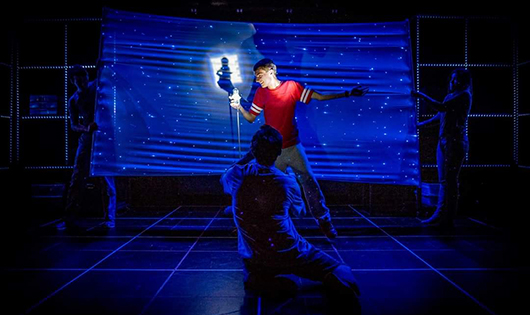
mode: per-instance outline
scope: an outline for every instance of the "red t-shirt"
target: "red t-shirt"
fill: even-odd
[[[299,142],[298,131],[295,119],[295,113],[296,103],[299,101],[306,104],[310,102],[313,91],[309,88],[305,88],[297,82],[293,81],[284,81],[275,89],[271,89],[259,87],[255,95],[250,111],[254,115],[258,115],[264,110],[265,123],[271,126],[279,131],[283,138],[282,148],[286,148],[295,145]]]

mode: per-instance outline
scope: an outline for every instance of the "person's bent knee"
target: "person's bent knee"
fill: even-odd
[[[327,274],[324,280],[325,286],[333,293],[343,295],[347,295],[351,294],[360,295],[360,292],[355,279],[350,267],[346,265],[340,265],[331,272]]]

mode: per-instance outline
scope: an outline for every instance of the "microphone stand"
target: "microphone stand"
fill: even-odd
[[[230,70],[228,57],[222,57],[221,62],[222,66],[216,73],[219,77],[218,84],[223,90],[227,91],[230,99],[235,101],[238,104],[240,104],[241,95],[238,89],[234,87],[231,81],[231,76],[232,72]],[[241,143],[240,120],[240,113],[238,109],[236,118],[237,124],[238,149],[239,155],[240,160],[242,156],[241,151]],[[230,119],[232,125],[232,112],[230,108]]]
[[[242,155],[241,150],[241,141],[240,122],[240,112],[241,111],[237,110],[236,120],[237,122],[237,127],[238,145],[239,157],[241,160]],[[234,88],[230,96],[229,97],[236,102],[236,103],[240,105],[240,103],[241,97],[238,89]]]

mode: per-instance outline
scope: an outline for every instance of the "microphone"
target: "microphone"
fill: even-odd
[[[232,101],[238,105],[240,105],[241,96],[239,90],[237,88],[233,88],[232,92],[229,96],[229,97]]]

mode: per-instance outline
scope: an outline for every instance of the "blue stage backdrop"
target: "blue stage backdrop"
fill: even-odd
[[[104,66],[99,75],[99,87],[96,120],[101,128],[95,135],[91,172],[93,176],[138,176],[219,175],[249,149],[250,138],[264,121],[263,114],[251,125],[240,116],[240,138],[238,134],[236,111],[229,107],[228,92],[235,85],[245,98],[252,99],[257,85],[254,81],[253,64],[263,58],[271,58],[277,63],[279,80],[295,80],[322,93],[348,90],[358,84],[370,87],[367,96],[344,98],[328,101],[311,101],[309,105],[298,103],[296,117],[302,141],[317,179],[369,183],[419,185],[419,149],[415,123],[415,104],[410,95],[413,79],[409,27],[408,21],[383,23],[353,24],[277,24],[210,21],[150,15],[105,9],[103,16],[101,48],[101,60]]]

